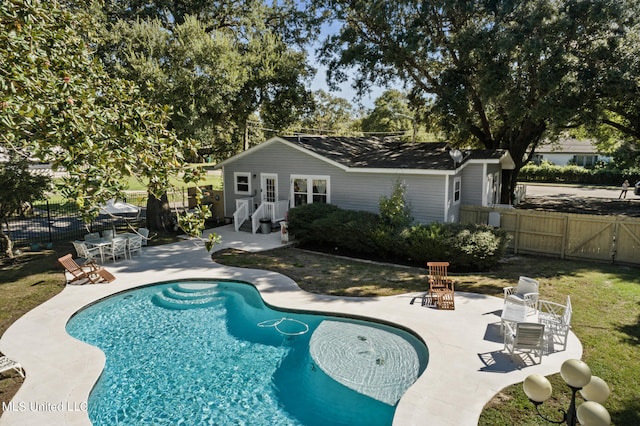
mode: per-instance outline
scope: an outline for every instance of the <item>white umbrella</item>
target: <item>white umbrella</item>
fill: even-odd
[[[105,205],[100,206],[100,213],[105,214],[113,215],[126,214],[135,214],[139,213],[140,209],[139,207],[125,202],[118,201],[114,199],[109,199]]]

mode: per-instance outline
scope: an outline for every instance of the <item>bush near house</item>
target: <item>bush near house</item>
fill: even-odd
[[[375,259],[398,262],[423,267],[428,260],[443,260],[451,262],[451,269],[456,271],[485,270],[489,269],[501,259],[505,252],[508,239],[504,231],[483,225],[471,224],[431,223],[427,225],[421,224],[400,228],[392,226],[375,214],[370,212],[344,210],[330,205],[314,203],[297,207],[289,211],[289,232],[294,234],[301,247],[310,247]]]
[[[613,165],[608,165],[589,169],[574,165],[560,166],[545,162],[538,166],[534,164],[528,164],[521,168],[518,177],[520,181],[529,182],[562,183],[589,184],[597,184],[618,186],[626,179],[633,183],[640,178],[640,168],[635,167],[624,169],[618,169]]]

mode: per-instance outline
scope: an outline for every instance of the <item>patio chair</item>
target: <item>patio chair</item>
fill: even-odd
[[[110,273],[99,266],[94,262],[87,262],[81,266],[73,259],[71,254],[68,254],[58,259],[58,262],[70,273],[72,277],[67,283],[71,284],[75,282],[84,280],[91,283],[110,282],[116,278]]]
[[[114,238],[110,246],[106,248],[107,252],[106,254],[113,259],[114,263],[118,257],[123,257],[127,259],[127,238]]]
[[[24,378],[25,376],[24,370],[20,364],[6,356],[0,356],[0,373],[12,370],[17,372],[20,376]]]
[[[114,238],[115,234],[115,231],[111,229],[107,229],[102,231],[103,238]]]
[[[84,236],[85,241],[100,239],[100,234],[97,232],[93,232],[95,233],[89,233]]]
[[[504,349],[510,353],[513,361],[515,351],[527,353],[538,356],[538,363],[541,364],[544,345],[544,338],[545,328],[544,324],[524,322],[515,323],[509,322],[505,322],[504,345]]]
[[[132,257],[132,253],[140,251],[143,243],[143,237],[139,235],[133,235],[127,239],[127,247],[130,260]]]
[[[142,238],[142,245],[146,246],[149,238],[148,237],[150,232],[149,229],[145,228],[139,228],[138,227],[137,232]]]
[[[78,257],[86,259],[87,262],[93,261],[97,261],[98,258],[102,259],[102,252],[100,247],[88,247],[85,242],[79,241],[71,241],[77,253]]]
[[[504,293],[504,300],[505,302],[524,304],[527,308],[527,315],[534,315],[537,311],[537,306],[539,295],[539,283],[537,280],[520,275],[517,287],[510,286],[503,289]]]
[[[557,343],[562,345],[562,350],[566,350],[568,335],[571,328],[572,307],[569,295],[567,299],[566,305],[563,305],[549,301],[543,300],[539,300],[538,311],[538,322],[545,325],[545,331],[548,338],[554,345]]]
[[[427,266],[429,270],[429,294],[435,302],[438,309],[455,309],[454,296],[454,281],[448,277],[447,273],[449,262],[427,262]]]

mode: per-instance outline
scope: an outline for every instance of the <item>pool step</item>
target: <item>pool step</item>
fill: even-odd
[[[194,300],[202,298],[215,296],[219,296],[220,292],[216,289],[206,289],[199,291],[187,291],[189,292],[182,291],[178,288],[170,287],[163,290],[162,294],[169,298],[183,300]]]
[[[219,295],[219,291],[215,288],[211,287],[205,287],[199,290],[195,290],[182,291],[183,289],[178,286],[175,286],[166,288],[161,292],[155,294],[152,298],[152,302],[157,306],[169,309],[185,310],[189,309],[204,308],[225,303],[225,298]]]

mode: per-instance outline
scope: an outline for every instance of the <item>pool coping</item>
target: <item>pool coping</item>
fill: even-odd
[[[103,351],[70,337],[65,330],[66,322],[80,309],[112,294],[158,282],[186,279],[219,279],[249,282],[255,286],[266,303],[275,308],[355,316],[395,324],[413,332],[426,342],[429,350],[429,363],[426,370],[404,395],[398,404],[393,424],[398,426],[426,424],[441,425],[476,425],[484,405],[504,387],[520,382],[528,375],[534,373],[545,375],[557,373],[563,361],[570,358],[581,359],[582,347],[575,334],[570,333],[566,350],[543,355],[542,364],[525,366],[504,354],[502,339],[499,334],[500,313],[503,303],[501,298],[456,291],[456,309],[452,311],[437,310],[409,302],[420,293],[368,298],[319,295],[302,291],[294,281],[280,274],[261,270],[228,267],[214,263],[200,242],[185,241],[162,246],[147,247],[131,260],[104,265],[118,278],[113,283],[77,286],[68,285],[61,293],[21,317],[0,338],[0,350],[6,355],[20,362],[26,371],[26,379],[0,419],[0,425],[91,425],[85,408],[88,395],[102,371],[105,361]],[[279,235],[245,235],[216,229],[223,234],[223,247],[240,247],[253,252],[280,246]]]

